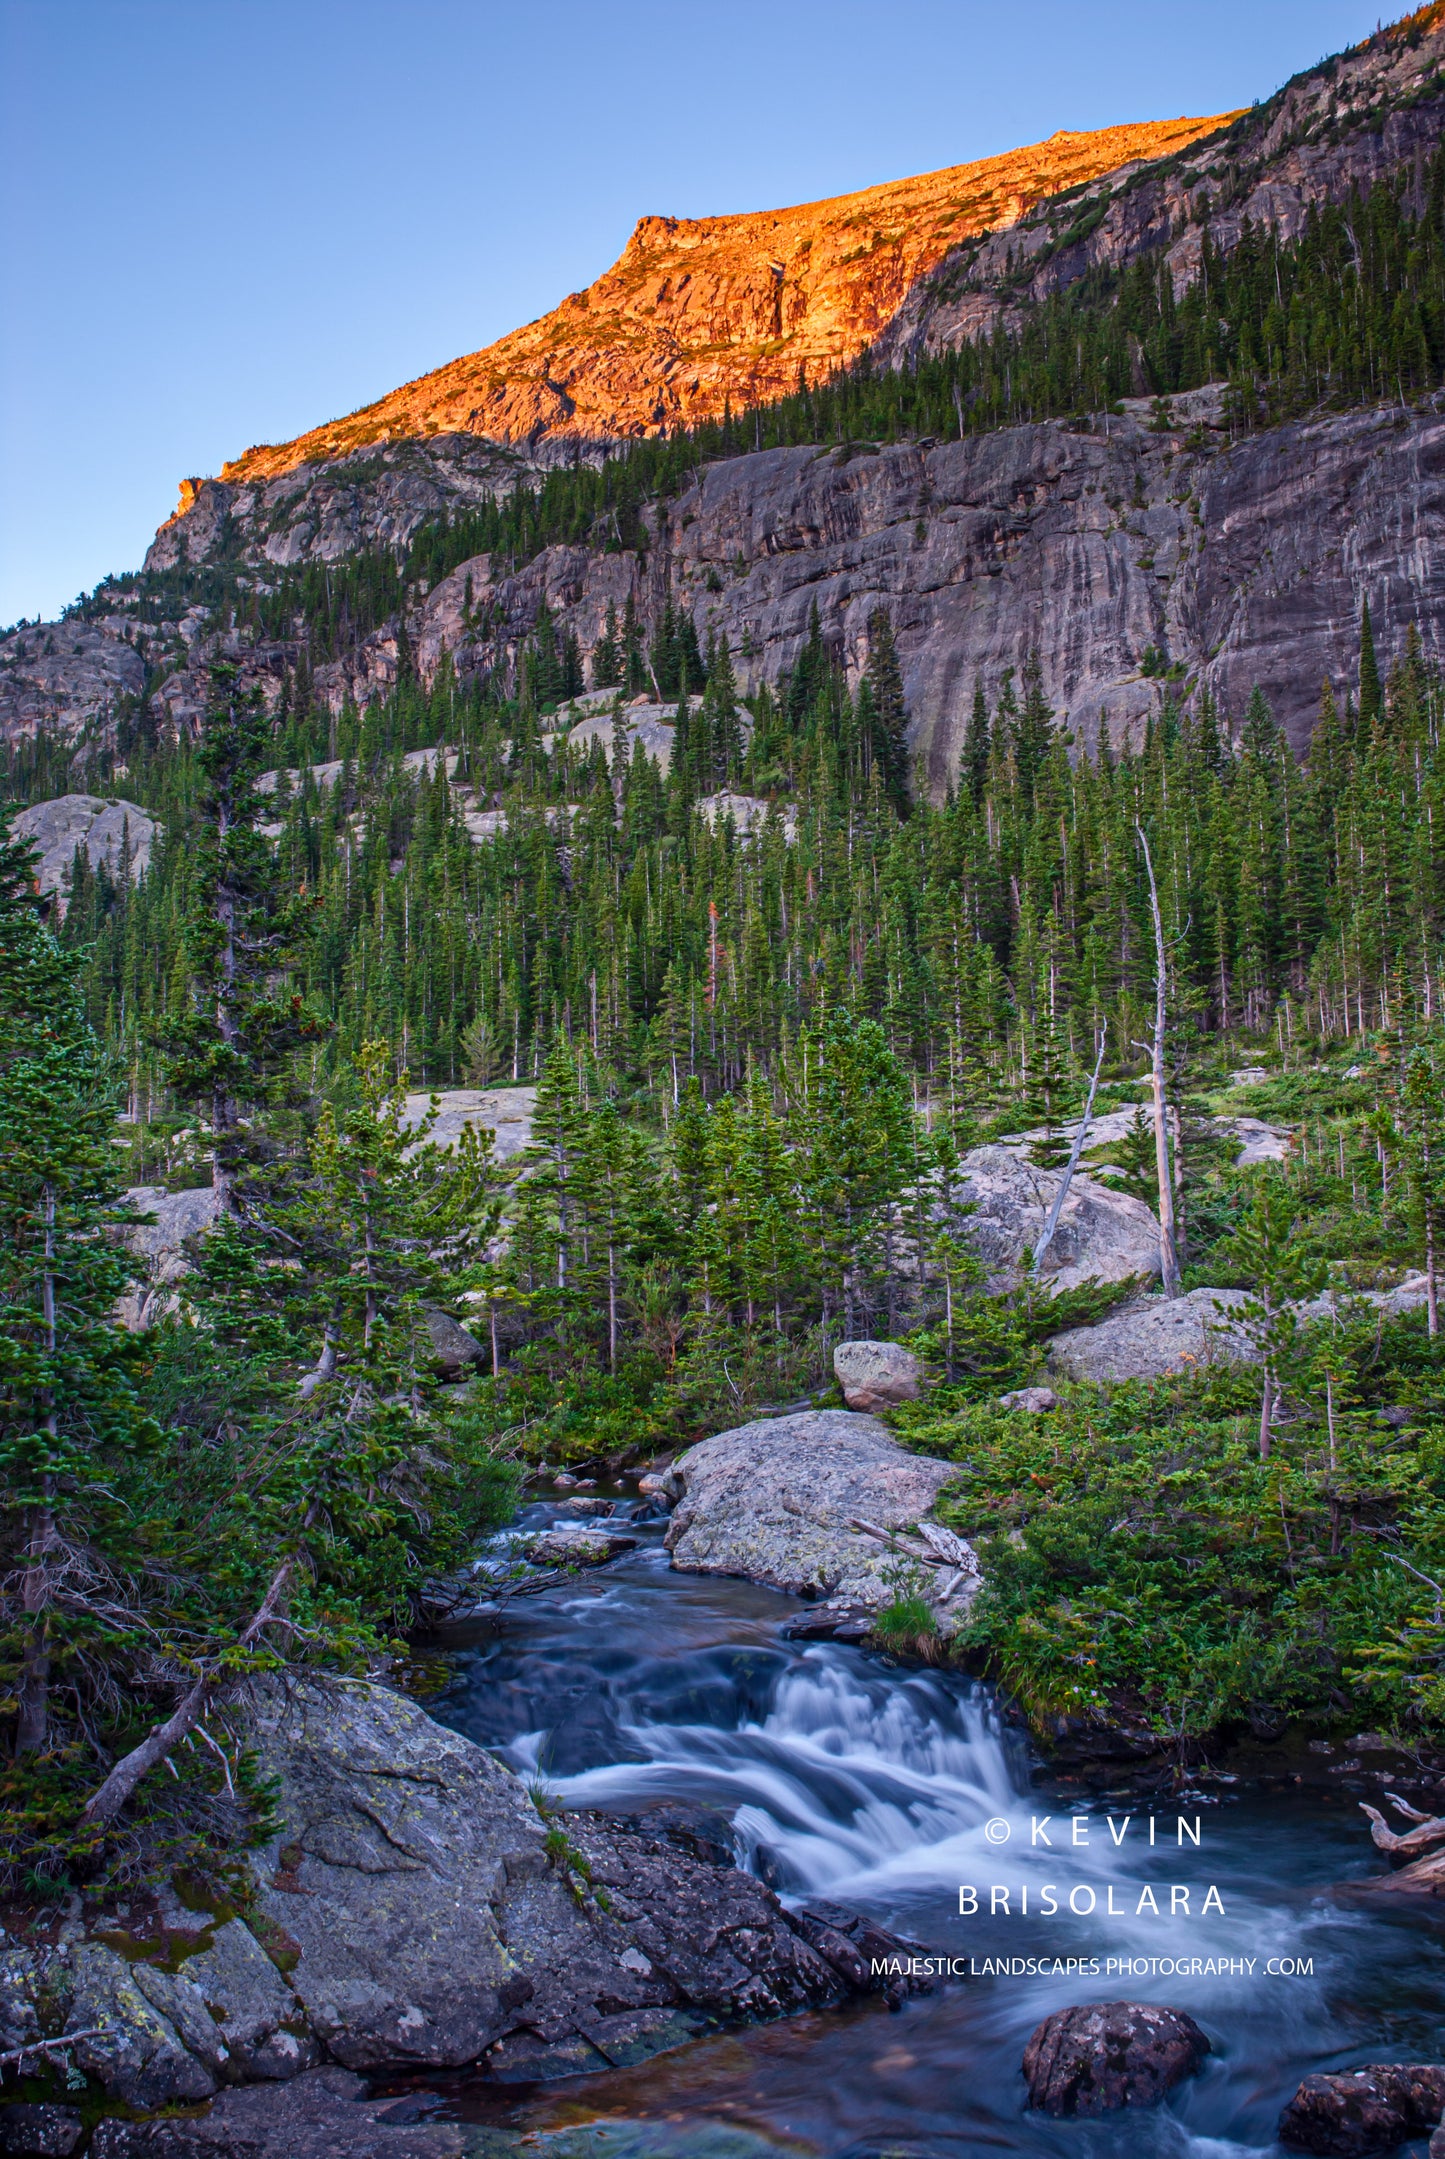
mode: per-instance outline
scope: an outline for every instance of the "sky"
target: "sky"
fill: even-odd
[[[1289,75],[1374,30],[1379,0],[1030,0],[733,0],[725,7],[680,0],[233,0],[0,0],[0,625],[54,613],[108,572],[136,568],[183,475],[207,475],[254,442],[288,439],[540,315],[611,263],[640,214],[712,215],[811,200],[1012,149],[1056,131],[1226,110],[1270,95]]]

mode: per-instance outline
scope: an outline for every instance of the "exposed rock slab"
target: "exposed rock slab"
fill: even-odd
[[[190,1271],[186,1241],[211,1229],[217,1218],[217,1196],[211,1185],[172,1191],[158,1185],[129,1188],[124,1195],[138,1219],[124,1231],[126,1247],[144,1263],[142,1279],[120,1302],[119,1317],[129,1330],[138,1332],[174,1306],[179,1285]]]
[[[1427,2133],[1439,2123],[1445,2103],[1445,2065],[1371,2065],[1347,2072],[1305,2077],[1279,2120],[1279,2141],[1293,2148],[1342,2159],[1392,2150],[1408,2138]]]
[[[1081,2116],[1156,2104],[1177,2082],[1194,2073],[1209,2050],[1209,2040],[1190,2016],[1171,2008],[1125,2002],[1108,2002],[1068,2008],[1047,2018],[1033,2033],[1024,2052],[1023,2067],[1032,2106],[1053,2116]]]
[[[30,805],[16,814],[10,827],[15,838],[31,840],[37,851],[37,880],[40,891],[60,893],[63,906],[76,852],[82,849],[93,871],[102,867],[119,879],[128,862],[130,880],[138,880],[146,873],[158,828],[154,819],[137,805],[122,798],[109,800],[84,793],[72,793]]]
[[[1048,1369],[1061,1377],[1103,1383],[1120,1380],[1161,1378],[1206,1364],[1251,1362],[1255,1356],[1252,1336],[1229,1315],[1248,1300],[1246,1291],[1200,1288],[1174,1299],[1157,1298],[1132,1305],[1093,1326],[1067,1330],[1053,1337],[1048,1348]]]
[[[1159,1268],[1159,1231],[1156,1218],[1145,1203],[1082,1174],[1075,1174],[1040,1275],[1045,1287],[1055,1291],[1076,1287],[1089,1279],[1107,1283],[1157,1276]],[[1015,1151],[1001,1144],[972,1149],[962,1160],[962,1195],[976,1211],[959,1219],[959,1234],[991,1269],[991,1286],[1004,1287],[1027,1268],[1062,1178],[1062,1171],[1036,1168]]]
[[[1171,1300],[1151,1298],[1130,1305],[1093,1326],[1063,1331],[1049,1341],[1047,1361],[1050,1372],[1066,1378],[1097,1382],[1161,1378],[1211,1363],[1252,1364],[1260,1360],[1254,1330],[1237,1316],[1252,1301],[1245,1290],[1204,1287]],[[1292,1307],[1301,1321],[1316,1322],[1361,1305],[1389,1319],[1423,1308],[1429,1295],[1425,1275],[1413,1274],[1391,1291],[1329,1291]]]
[[[438,1148],[455,1148],[464,1128],[492,1131],[492,1154],[499,1163],[508,1161],[530,1144],[537,1090],[533,1084],[485,1089],[453,1089],[407,1094],[403,1122],[410,1128],[422,1123],[434,1098],[440,1110],[428,1138]]]
[[[926,1518],[943,1488],[958,1474],[952,1465],[904,1451],[875,1418],[845,1411],[814,1411],[755,1422],[705,1439],[678,1458],[668,1478],[680,1495],[665,1540],[675,1566],[683,1570],[744,1576],[790,1591],[816,1594],[875,1610],[894,1596],[898,1561],[884,1545],[848,1526],[859,1517],[887,1530],[904,1530]]]

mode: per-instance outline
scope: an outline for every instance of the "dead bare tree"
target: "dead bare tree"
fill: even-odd
[[[1151,1045],[1139,1044],[1151,1055],[1151,1082],[1160,1232],[1160,1271],[1164,1294],[1172,1299],[1181,1293],[1175,1227],[1174,1191],[1169,1152],[1164,1071],[1164,1052],[1167,1024],[1167,953],[1156,879],[1147,837],[1141,823],[1136,826],[1148,877],[1156,956],[1155,1021]]]
[[[1032,1277],[1037,1278],[1044,1257],[1054,1237],[1075,1171],[1087,1141],[1096,1093],[1105,1051],[1108,1030],[1105,1026],[1096,1039],[1097,1056],[1083,1112],[1061,1180],[1039,1239],[1034,1248],[1030,1272]]]

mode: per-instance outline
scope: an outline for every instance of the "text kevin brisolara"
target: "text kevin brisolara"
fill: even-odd
[[[1066,1890],[1056,1883],[959,1884],[959,1917],[1049,1918],[1066,1909],[1075,1916],[1200,1918],[1226,1915],[1217,1885],[1077,1882]],[[1099,1823],[1087,1815],[1057,1816],[1030,1816],[1029,1849],[1088,1849]],[[1114,1850],[1123,1849],[1135,1829],[1134,1842],[1147,1850],[1169,1840],[1160,1834],[1160,1819],[1152,1814],[1146,1817],[1106,1815],[1102,1825]],[[1178,1849],[1201,1847],[1201,1817],[1175,1816],[1172,1840]],[[1015,1825],[1006,1817],[995,1817],[983,1826],[986,1842],[998,1848],[1015,1840]]]

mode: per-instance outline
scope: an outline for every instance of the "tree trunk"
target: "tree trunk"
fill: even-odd
[[[107,1823],[114,1819],[145,1775],[161,1763],[194,1726],[202,1714],[215,1675],[206,1674],[194,1681],[169,1719],[115,1764],[103,1782],[87,1801],[83,1813],[88,1820]],[[239,1638],[240,1647],[249,1647],[274,1616],[296,1564],[295,1555],[289,1556],[278,1566],[259,1609]],[[308,1510],[307,1525],[315,1511]]]
[[[1069,1157],[1042,1233],[1034,1249],[1030,1272],[1034,1278],[1038,1276],[1043,1258],[1054,1237],[1077,1165],[1083,1152],[1091,1122],[1093,1107],[1104,1055],[1107,1033],[1105,1028],[1098,1037],[1096,1065],[1092,1074],[1085,1106]],[[951,1314],[950,1310],[950,1359],[951,1363]]]
[[[44,1751],[48,1737],[49,1660],[48,1615],[51,1598],[50,1559],[57,1540],[54,1512],[55,1478],[49,1470],[41,1478],[42,1503],[32,1511],[20,1600],[25,1617],[15,1745],[17,1756]],[[47,1359],[53,1364],[58,1342],[55,1284],[56,1240],[56,1208],[54,1190],[48,1183],[43,1189],[45,1233],[45,1262],[42,1278],[42,1312]],[[52,1388],[47,1387],[41,1396],[45,1406],[44,1424],[54,1448],[58,1449],[58,1420]]]
[[[1157,885],[1147,838],[1141,825],[1136,825],[1148,876],[1156,953],[1156,1003],[1151,1062],[1151,1083],[1159,1206],[1161,1281],[1166,1297],[1178,1297],[1180,1284],[1176,1242],[1173,1187],[1168,1140],[1164,1069],[1164,1051],[1167,1022],[1167,957]]]

